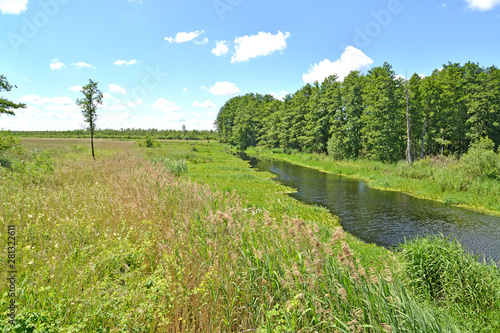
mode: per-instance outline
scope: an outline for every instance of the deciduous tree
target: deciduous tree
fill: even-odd
[[[93,139],[97,118],[97,109],[100,104],[102,104],[103,95],[97,86],[98,83],[93,81],[89,78],[89,83],[83,87],[82,92],[85,98],[77,99],[76,104],[82,109],[82,113],[86,122],[89,123],[89,127],[91,135],[91,141],[92,155],[95,161],[94,146]]]

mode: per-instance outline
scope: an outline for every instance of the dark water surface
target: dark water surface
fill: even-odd
[[[309,168],[295,165],[284,161],[271,159],[242,158],[250,160],[251,165],[261,171],[267,171],[277,175],[276,180],[285,185],[298,190],[290,196],[306,203],[320,205],[328,208],[331,212],[339,217],[341,224],[345,230],[366,242],[386,247],[391,247],[403,242],[407,239],[419,236],[442,234],[459,240],[465,248],[477,255],[484,255],[488,262],[491,258],[496,262],[500,262],[500,217],[491,216],[429,200],[419,199],[403,193],[379,190],[368,187],[365,182],[358,180],[322,172]]]

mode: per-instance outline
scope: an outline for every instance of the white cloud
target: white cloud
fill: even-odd
[[[64,68],[66,68],[65,64],[61,62],[56,58],[51,61],[50,66],[51,70],[58,70]]]
[[[269,55],[276,51],[285,49],[287,45],[285,40],[291,36],[290,32],[283,33],[280,30],[275,36],[270,33],[260,32],[256,35],[239,37],[235,39],[235,54],[232,56],[231,61],[233,63],[242,61],[246,61],[252,58]]]
[[[35,95],[27,95],[19,99],[19,102],[26,103],[28,108],[16,110],[16,116],[9,119],[7,123],[1,120],[2,124],[6,124],[10,130],[57,130],[76,129],[83,128],[84,124],[80,109],[72,98],[66,96],[62,97],[56,97],[52,98]]]
[[[81,92],[83,88],[82,86],[73,86],[69,88],[71,90],[75,92]]]
[[[468,7],[472,10],[487,11],[499,5],[500,5],[500,0],[464,0],[468,3]]]
[[[116,65],[120,65],[118,66],[125,65],[134,65],[138,64],[138,61],[135,59],[131,59],[133,60],[118,60],[113,63]]]
[[[227,44],[227,41],[218,41],[216,42],[216,46],[213,50],[212,48],[212,53],[217,56],[220,56],[225,55],[229,52],[229,48]]]
[[[193,41],[198,44],[208,43],[208,39],[205,38],[204,40],[200,41],[195,41],[196,38],[201,35],[205,33],[204,32],[203,30],[196,30],[198,31],[190,32],[181,32],[177,33],[175,37],[165,37],[165,40],[169,42],[170,43],[182,43],[186,42]]]
[[[282,92],[274,93],[276,92],[272,92],[269,94],[275,98],[275,99],[284,100],[285,96],[289,94],[289,92],[285,91],[280,91]]]
[[[118,99],[117,99],[110,94],[108,93],[103,93],[103,99],[105,100],[109,100],[118,101]]]
[[[75,69],[79,69],[86,68],[95,69],[96,67],[90,64],[83,62],[77,62],[79,63],[75,63],[71,64],[73,65]]]
[[[143,4],[143,1],[141,0],[128,0],[128,2],[140,4]]]
[[[199,41],[194,41],[194,43],[198,45],[207,44],[209,40],[207,39],[209,38],[204,38],[203,40]]]
[[[141,105],[143,105],[143,101],[140,99],[139,99],[135,102],[129,101],[127,104],[128,107],[131,108],[136,108]]]
[[[311,66],[307,73],[303,75],[303,81],[306,83],[312,83],[316,81],[321,82],[326,78],[332,75],[336,74],[340,80],[343,80],[350,72],[355,70],[362,71],[366,70],[369,66],[373,64],[373,60],[365,55],[362,51],[352,46],[347,46],[340,59],[332,62],[328,59],[323,60],[318,64]]]
[[[233,83],[225,81],[221,82],[217,82],[214,86],[209,88],[209,92],[215,95],[222,96],[229,96],[236,95],[240,93],[240,89]]]
[[[188,92],[190,91],[186,88],[183,88],[182,91],[184,92]]]
[[[210,100],[208,99],[204,102],[200,102],[197,100],[192,103],[193,108],[194,107],[198,107],[208,109],[212,109],[216,107],[216,104]]]
[[[108,87],[110,92],[115,93],[126,95],[127,93],[126,89],[122,87],[115,84],[110,84]]]
[[[186,121],[180,107],[173,102],[166,100],[160,97],[156,102],[152,104],[152,108],[158,109],[164,112],[165,114],[164,120],[163,120],[157,124],[165,124],[160,127],[168,128],[172,128],[171,122],[176,123]],[[154,126],[156,127],[160,125]]]
[[[156,102],[152,104],[152,107],[160,110],[167,113],[175,113],[180,112],[181,108],[174,103],[176,102],[173,102],[166,100],[162,98],[159,98]]]
[[[30,104],[37,105],[42,105],[51,101],[51,99],[46,97],[42,97],[38,95],[27,95],[19,99],[19,100],[20,103],[24,103],[28,105]]]
[[[0,10],[2,14],[12,14],[16,15],[28,9],[27,8],[28,0],[0,0]]]
[[[109,109],[114,111],[127,110],[127,108],[124,104],[120,103],[116,103],[118,104],[115,104],[109,107]]]

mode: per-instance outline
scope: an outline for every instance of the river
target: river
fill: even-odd
[[[500,217],[492,216],[430,200],[419,199],[400,192],[379,190],[371,188],[363,181],[322,172],[314,169],[300,166],[276,159],[249,158],[243,154],[244,159],[249,160],[252,166],[258,170],[271,172],[277,176],[275,180],[296,190],[291,196],[308,204],[314,204],[326,207],[335,215],[339,217],[343,229],[368,243],[372,243],[389,248],[396,246],[404,241],[418,236],[437,235],[441,234],[452,239],[456,238],[464,248],[483,259],[500,262]]]

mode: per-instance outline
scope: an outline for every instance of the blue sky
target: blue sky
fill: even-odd
[[[211,129],[219,108],[232,96],[252,92],[265,94],[272,93],[279,98],[287,93],[293,93],[306,83],[336,74],[341,78],[354,69],[364,71],[388,61],[400,75],[417,73],[427,75],[449,61],[464,63],[470,60],[484,66],[500,65],[500,0],[420,0],[365,0],[349,1],[315,0],[305,1],[217,0],[197,1],[109,0],[105,1],[49,0],[0,0],[0,73],[19,88],[1,93],[2,97],[27,103],[28,108],[16,111],[16,116],[0,115],[0,128],[14,130],[68,130],[86,128],[81,113],[74,103],[81,95],[79,89],[91,79],[99,83],[99,87],[105,95],[104,104],[99,110],[98,128],[141,128],[180,129],[183,124],[189,129]]]

